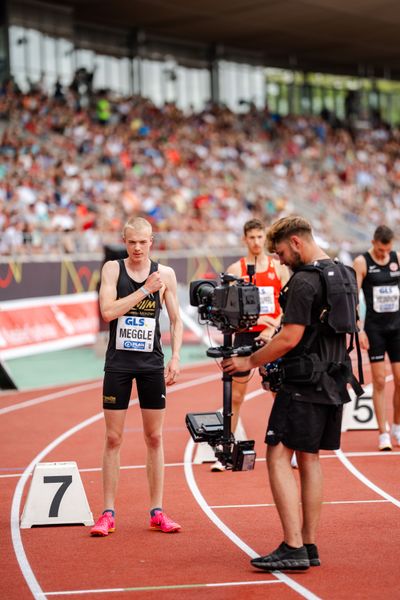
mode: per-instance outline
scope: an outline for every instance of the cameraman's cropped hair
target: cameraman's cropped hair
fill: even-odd
[[[383,244],[387,244],[391,242],[393,240],[394,236],[394,232],[389,227],[384,225],[379,225],[376,229],[374,233],[373,240],[379,242]]]
[[[275,252],[276,245],[293,235],[304,236],[312,238],[312,229],[310,223],[302,217],[298,216],[290,216],[279,219],[269,229],[267,233],[267,245],[268,251],[272,253]]]
[[[244,236],[251,230],[256,229],[265,231],[265,224],[259,219],[253,219],[249,220],[244,224],[243,228],[243,232]]]

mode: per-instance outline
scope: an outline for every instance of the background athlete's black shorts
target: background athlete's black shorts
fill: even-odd
[[[254,343],[255,338],[259,336],[261,332],[257,331],[258,332],[240,332],[235,334],[234,338],[233,347],[236,348],[243,346],[250,346]],[[247,377],[251,371],[245,371],[241,372],[237,372],[233,374],[233,377]]]
[[[387,352],[390,362],[400,362],[400,329],[391,330],[374,328],[366,328],[365,331],[368,338],[369,346],[368,354],[369,356],[370,362],[382,362],[385,358],[385,353]]]
[[[164,374],[164,370],[159,371],[139,372],[118,372],[106,371],[104,375],[103,386],[103,408],[110,410],[123,410],[127,408],[130,400],[133,380],[135,379],[138,393],[140,407],[144,409],[165,409],[166,388]]]
[[[271,412],[265,439],[266,444],[274,446],[281,442],[287,447],[291,449],[305,452],[316,453],[321,449],[334,450],[340,448],[341,427],[343,406],[329,405],[299,401],[293,398],[292,394],[281,390],[276,396]]]

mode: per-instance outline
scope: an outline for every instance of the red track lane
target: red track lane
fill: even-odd
[[[241,599],[250,595],[255,599],[269,597],[279,600],[302,597],[274,575],[252,570],[247,553],[235,545],[203,512],[188,486],[182,463],[189,437],[184,424],[185,413],[218,409],[222,402],[222,386],[219,379],[176,391],[170,388],[165,430],[166,463],[180,463],[166,468],[165,509],[184,527],[179,534],[168,535],[148,530],[146,475],[144,468],[122,469],[118,496],[116,532],[107,538],[90,538],[88,528],[82,526],[48,527],[19,530],[29,565],[43,592],[93,590],[89,594],[68,597],[96,598],[203,599]],[[323,565],[300,574],[292,574],[289,578],[320,598],[336,600],[354,598],[396,597],[398,593],[397,549],[400,543],[399,508],[362,483],[331,453],[323,453],[322,465],[325,477],[325,496],[318,544]],[[1,521],[2,556],[1,597],[10,600],[32,597],[16,559],[10,531],[10,511],[19,476],[44,448],[69,429],[100,412],[100,382],[93,382],[92,388],[73,393],[75,385],[64,396],[3,413],[3,408],[48,395],[62,389],[0,395],[0,433],[3,444],[1,471],[2,506]],[[266,476],[263,438],[271,401],[269,394],[260,394],[245,403],[242,414],[247,436],[255,439],[259,460],[254,471],[241,473],[211,473],[207,464],[193,466],[194,476],[201,493],[216,515],[255,552],[267,553],[281,541],[281,532],[275,506],[258,506],[273,503]],[[99,419],[56,446],[41,462],[74,460],[78,463],[87,497],[95,518],[102,508],[100,464],[104,433],[103,420]],[[349,457],[352,464],[373,483],[395,498],[400,499],[398,480],[400,451],[370,456]],[[140,409],[135,404],[128,412],[121,464],[125,466],[142,466],[146,460],[141,431]],[[347,452],[372,452],[376,450],[377,431],[343,433],[342,451]],[[183,369],[179,385],[219,372],[211,363]],[[259,389],[259,378],[255,375],[250,384],[250,391]],[[233,582],[242,584],[219,587],[199,587],[205,584],[228,584]],[[101,593],[97,589],[136,589]],[[21,504],[23,508],[30,481],[28,478]]]

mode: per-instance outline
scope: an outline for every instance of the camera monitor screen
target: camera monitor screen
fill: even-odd
[[[209,413],[191,413],[186,415],[186,424],[192,436],[195,441],[207,441],[208,436],[214,437],[222,433],[223,429],[223,419],[221,413],[217,412]]]
[[[205,426],[220,426],[221,424],[220,413],[214,413],[216,412],[212,413],[207,413],[195,414],[193,415],[194,419],[194,420],[198,426],[198,427]]]

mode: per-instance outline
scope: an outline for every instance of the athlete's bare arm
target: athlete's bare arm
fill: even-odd
[[[254,369],[283,356],[300,342],[305,330],[305,326],[298,324],[285,324],[277,335],[273,337],[271,341],[260,349],[248,357],[233,357],[225,359],[221,363],[225,372],[232,373]]]
[[[362,286],[363,281],[367,273],[367,267],[366,263],[365,258],[363,255],[359,255],[354,259],[353,263],[353,267],[356,273],[358,289],[360,290]]]
[[[364,279],[367,273],[367,266],[365,258],[363,255],[359,255],[354,259],[353,263],[353,267],[356,273],[357,283],[358,288],[359,292],[360,292]],[[360,330],[359,337],[360,343],[360,347],[365,350],[368,350],[369,346],[368,338],[364,330],[363,324],[360,319],[358,323]]]
[[[182,343],[183,333],[183,326],[179,306],[177,291],[177,285],[176,276],[174,270],[169,267],[163,265],[159,265],[159,270],[163,284],[163,298],[167,311],[170,323],[171,346],[172,356],[165,369],[165,379],[167,386],[175,383],[176,378],[179,374],[179,369],[180,351]]]

